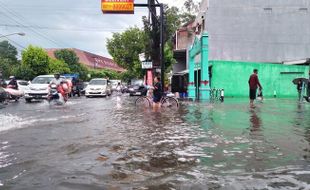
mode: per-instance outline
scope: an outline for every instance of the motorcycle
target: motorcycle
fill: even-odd
[[[60,85],[57,86],[56,84],[51,84],[49,90],[48,98],[47,99],[50,104],[61,105],[65,104],[66,102],[64,97],[61,92],[63,87]]]
[[[8,85],[4,90],[7,94],[7,98],[10,100],[18,101],[21,97],[23,97],[24,94],[23,91],[15,89],[14,90],[14,86],[10,85]]]

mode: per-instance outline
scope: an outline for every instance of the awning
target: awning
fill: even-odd
[[[189,70],[185,70],[172,74],[175,75],[184,75],[189,73]]]

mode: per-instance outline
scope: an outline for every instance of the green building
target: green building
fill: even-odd
[[[188,65],[189,73],[189,81],[188,88],[189,98],[195,99],[208,100],[210,95],[210,89],[225,89],[225,97],[248,97],[249,92],[248,85],[248,80],[254,69],[259,69],[259,78],[263,88],[264,96],[271,97],[275,96],[280,97],[297,97],[297,91],[296,86],[291,82],[295,78],[302,77],[309,78],[310,37],[310,27],[304,29],[300,28],[306,23],[310,23],[310,13],[303,10],[310,10],[309,4],[303,1],[297,0],[285,4],[286,0],[273,2],[267,1],[253,1],[245,3],[241,0],[232,1],[218,0],[209,0],[205,7],[198,16],[196,23],[197,29],[197,35],[189,51]],[[300,7],[297,11],[293,11],[296,7]],[[291,14],[283,14],[289,10]]]

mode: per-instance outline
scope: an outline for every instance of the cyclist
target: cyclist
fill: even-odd
[[[153,96],[153,106],[154,108],[162,106],[160,104],[162,96],[162,88],[160,77],[155,77],[154,80],[155,85],[154,83]]]

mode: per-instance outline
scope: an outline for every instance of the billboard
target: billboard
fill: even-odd
[[[133,14],[134,12],[134,0],[101,0],[101,8],[103,13],[106,14],[106,13],[111,14]]]

